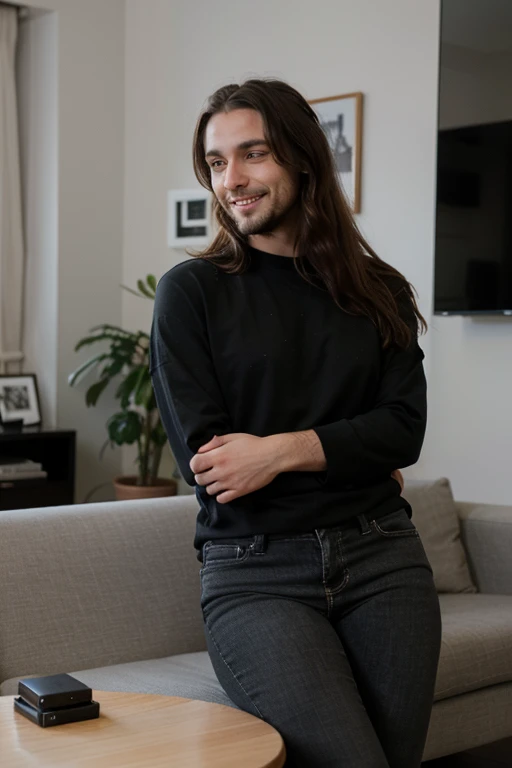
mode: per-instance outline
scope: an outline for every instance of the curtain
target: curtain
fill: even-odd
[[[15,60],[18,29],[17,9],[0,5],[0,373],[18,373],[23,356],[21,348],[22,340],[24,257],[18,128],[17,105],[15,78]]]

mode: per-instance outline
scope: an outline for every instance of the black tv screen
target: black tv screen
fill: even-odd
[[[512,314],[512,121],[507,121],[440,130],[438,137],[434,312],[440,314]]]

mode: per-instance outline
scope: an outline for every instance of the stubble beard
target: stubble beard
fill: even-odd
[[[252,216],[248,216],[244,219],[240,220],[232,209],[230,204],[223,206],[237,227],[241,235],[245,236],[258,235],[271,235],[277,227],[281,225],[294,207],[293,202],[283,210],[270,209],[268,212]]]

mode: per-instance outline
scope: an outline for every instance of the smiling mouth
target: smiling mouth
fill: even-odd
[[[261,196],[256,196],[231,203],[232,206],[238,208],[243,208],[250,207],[260,200],[264,195],[259,195]]]

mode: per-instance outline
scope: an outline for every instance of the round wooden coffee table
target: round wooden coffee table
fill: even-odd
[[[285,748],[281,737],[275,729],[258,718],[231,707],[185,698],[101,691],[93,691],[93,700],[100,702],[100,717],[94,720],[42,728],[15,711],[13,705],[14,696],[0,696],[0,763],[3,768],[113,768],[239,768],[282,768],[285,761]]]

